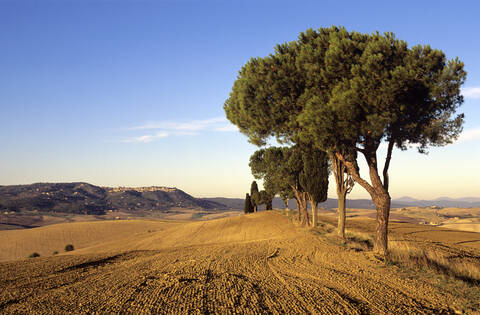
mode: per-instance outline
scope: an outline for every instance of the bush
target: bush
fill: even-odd
[[[71,244],[69,244],[65,246],[65,250],[66,252],[71,251],[75,250],[74,249],[74,246]]]
[[[27,257],[30,258],[40,257],[40,254],[36,252],[35,252],[31,254]]]
[[[56,251],[55,251],[54,250],[53,255],[56,255],[60,252]]]

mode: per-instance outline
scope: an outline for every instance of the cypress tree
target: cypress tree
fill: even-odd
[[[251,200],[250,196],[247,192],[244,204],[244,212],[245,214],[253,212]]]
[[[300,177],[300,182],[306,192],[312,208],[312,227],[316,226],[318,222],[318,212],[317,207],[318,203],[327,200],[328,180],[329,174],[328,155],[324,152],[320,150],[311,148],[305,148],[302,155],[303,165],[303,170]]]
[[[257,212],[258,208],[258,206],[260,203],[260,196],[257,183],[255,182],[257,181],[253,181],[251,185],[250,195],[251,201],[251,203],[253,207],[253,212]]]

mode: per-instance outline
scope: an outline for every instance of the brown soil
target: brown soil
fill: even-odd
[[[368,249],[354,246],[340,246],[334,237],[321,228],[309,229],[298,227],[282,214],[271,211],[209,221],[176,223],[154,222],[157,228],[148,227],[117,240],[109,240],[61,255],[0,263],[0,313],[86,313],[90,312],[111,313],[169,313],[173,314],[282,313],[358,314],[373,313],[428,314],[451,313],[462,310],[464,304],[473,304],[448,289],[437,285],[432,277],[418,273],[413,276],[396,266],[387,264],[374,256]],[[480,234],[456,231],[436,232],[435,228],[398,223],[392,225],[392,237],[446,248],[454,253],[458,251],[480,261],[480,248],[476,247]],[[351,219],[346,228],[373,232],[373,221],[368,219],[356,220]],[[323,217],[328,222],[332,217]]]

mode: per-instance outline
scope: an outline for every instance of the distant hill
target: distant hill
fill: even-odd
[[[442,207],[471,208],[480,207],[480,198],[471,197],[454,199],[445,197],[438,198],[434,200],[421,200],[409,197],[402,197],[397,199],[393,199],[391,203],[391,208],[401,208],[414,206],[423,207],[435,206]],[[202,199],[221,203],[231,209],[243,209],[244,199],[238,198],[204,198]],[[371,199],[347,199],[346,204],[347,208],[366,209],[375,209],[375,205]],[[338,204],[338,200],[333,198],[329,198],[324,203],[319,203],[319,207],[322,207],[326,209],[330,209],[337,208]],[[273,201],[273,208],[284,208],[285,206],[283,202],[280,198],[276,197]],[[289,202],[289,208],[293,209],[297,206],[295,202],[292,198]]]
[[[430,206],[445,207],[468,208],[473,208],[480,207],[480,198],[476,197],[454,198],[444,197],[440,197],[433,200],[425,200],[417,199],[409,197],[403,197],[396,199],[392,200],[392,208],[396,208],[412,206],[426,207]]]
[[[22,212],[26,211],[55,212],[85,214],[103,214],[108,210],[119,210],[128,212],[143,211],[164,211],[174,207],[212,209],[226,209],[226,205],[216,202],[195,198],[177,188],[161,187],[150,187],[134,188],[122,187],[118,188],[102,187],[80,182],[78,183],[39,183],[27,185],[0,186],[0,210]]]
[[[211,201],[220,203],[231,209],[242,210],[244,205],[244,199],[238,198],[227,198],[217,197],[215,198],[203,198],[203,200]],[[351,208],[374,209],[375,207],[373,203],[370,199],[362,199],[348,200],[347,198],[347,207]],[[332,209],[337,207],[338,203],[337,199],[328,198],[326,202],[320,203],[319,202],[319,206],[327,209]],[[279,197],[275,197],[272,204],[274,208],[285,208],[285,204]],[[292,209],[296,208],[296,204],[294,198],[289,201],[289,208]],[[259,208],[262,209],[262,207]]]
[[[11,211],[22,212],[26,211],[53,212],[84,214],[103,214],[109,210],[115,210],[129,212],[152,211],[167,211],[173,208],[193,208],[209,210],[225,210],[230,209],[243,210],[244,198],[196,198],[177,188],[155,186],[134,188],[126,187],[119,187],[115,188],[95,186],[87,183],[78,182],[76,183],[38,183],[27,185],[0,186],[0,211]],[[426,207],[430,206],[468,208],[475,207],[480,207],[480,198],[461,198],[455,199],[444,197],[433,200],[420,200],[409,197],[404,197],[392,200],[392,208],[400,208],[413,206]],[[375,209],[373,202],[369,199],[347,199],[347,208]],[[330,198],[318,206],[328,209],[337,208],[337,199]],[[283,201],[278,197],[273,200],[273,208],[285,208]],[[289,209],[297,208],[293,198],[289,203]]]

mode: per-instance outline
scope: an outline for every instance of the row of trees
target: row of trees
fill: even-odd
[[[244,213],[250,213],[257,212],[259,206],[264,204],[267,210],[273,210],[272,204],[275,193],[270,190],[265,190],[259,191],[256,181],[253,181],[251,185],[250,194],[247,192],[244,204]]]
[[[347,172],[344,164],[334,162],[330,165],[328,155],[321,150],[306,146],[295,145],[291,147],[272,147],[258,150],[251,156],[249,165],[255,178],[263,180],[265,190],[260,193],[260,202],[263,203],[261,193],[266,191],[269,198],[270,206],[266,209],[271,209],[272,196],[279,195],[285,203],[285,207],[288,208],[288,200],[295,199],[297,206],[298,220],[306,225],[317,226],[318,222],[318,203],[326,201],[328,189],[328,179],[332,168],[334,173],[337,186],[338,204],[338,235],[345,240],[346,202],[346,195],[353,187],[354,182]],[[251,195],[247,195],[244,209],[248,209],[248,205],[257,203],[250,197],[255,195],[255,191],[258,191],[257,184],[253,181]],[[308,213],[308,201],[312,208],[312,220],[310,220]]]
[[[253,176],[258,179],[262,179],[266,190],[272,195],[280,195],[287,208],[288,206],[288,200],[294,198],[297,204],[299,222],[300,221],[305,224],[314,226],[318,223],[317,204],[327,199],[329,168],[327,155],[323,151],[305,146],[297,146],[288,147],[272,147],[265,149],[258,150],[251,156],[249,165],[251,169]],[[307,209],[309,201],[312,207],[313,220],[310,220]]]
[[[325,151],[331,162],[339,196],[339,206],[345,195],[350,191],[354,181],[367,190],[376,206],[377,212],[377,223],[374,250],[383,254],[388,252],[387,238],[390,201],[388,172],[394,147],[404,150],[415,143],[420,153],[426,153],[428,146],[444,146],[457,138],[462,129],[463,114],[456,115],[456,111],[463,101],[459,90],[466,77],[463,63],[457,59],[447,60],[443,52],[426,46],[416,46],[409,48],[406,42],[396,39],[393,33],[364,34],[333,26],[315,31],[310,29],[300,35],[298,40],[276,46],[274,53],[264,58],[253,58],[243,66],[224,105],[227,118],[256,145],[264,146],[273,135],[279,143],[295,147],[299,149],[310,148]],[[379,170],[377,152],[382,142],[386,143],[387,149],[383,170]],[[360,174],[357,161],[359,155],[365,158],[369,180]],[[305,177],[314,177],[313,173],[306,171]]]

